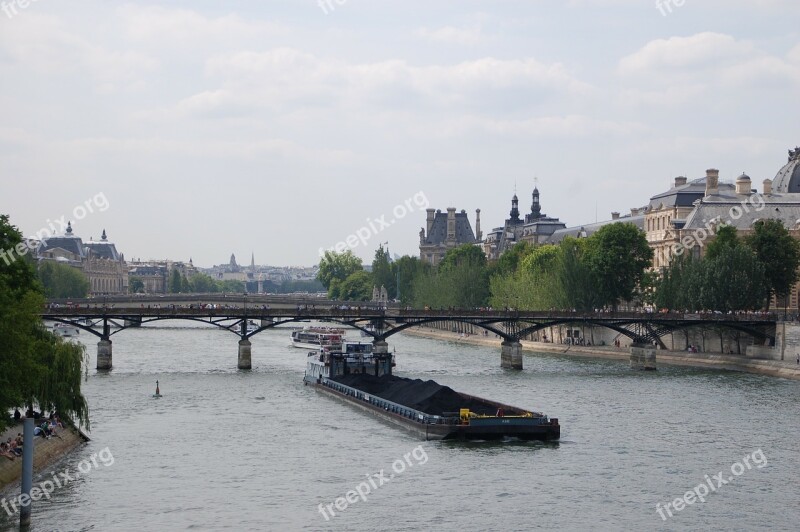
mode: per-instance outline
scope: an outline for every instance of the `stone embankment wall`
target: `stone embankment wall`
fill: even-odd
[[[771,348],[770,358],[754,358],[742,355],[725,355],[718,353],[689,353],[684,351],[656,350],[657,365],[661,364],[741,371],[800,380],[800,368],[794,357],[790,357],[788,347],[785,361],[775,360],[775,348]],[[522,352],[551,352],[575,357],[612,359],[629,362],[631,353],[628,346],[617,348],[610,346],[580,346],[538,342],[522,341]],[[404,330],[403,334],[421,337],[492,347],[500,351],[502,340],[491,334],[487,337],[480,332],[474,335],[466,331],[462,333],[455,333],[439,328],[429,328],[415,327]],[[800,326],[795,325],[799,335],[800,337]]]
[[[34,441],[34,475],[86,441],[84,437],[75,429],[69,428],[63,430],[58,434],[62,437],[52,437],[48,440],[37,436]],[[0,493],[21,479],[22,465],[22,458],[20,457],[12,461],[0,456]],[[2,436],[3,442],[9,437],[14,437],[23,431],[22,423],[8,429]]]

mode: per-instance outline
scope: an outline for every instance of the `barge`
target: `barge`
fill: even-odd
[[[341,351],[313,351],[308,354],[304,383],[315,387],[317,391],[339,399],[409,431],[427,440],[496,440],[510,438],[529,440],[553,441],[560,439],[560,426],[557,418],[458,392],[431,380],[409,379],[391,375],[395,357],[389,353],[374,353],[372,343],[343,342]]]

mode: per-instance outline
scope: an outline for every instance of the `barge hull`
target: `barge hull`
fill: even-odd
[[[500,440],[511,437],[525,440],[554,441],[560,439],[560,427],[556,419],[550,419],[551,423],[532,425],[525,423],[524,418],[496,418],[474,419],[467,425],[438,424],[422,423],[400,414],[392,412],[370,403],[355,399],[349,395],[313,382],[308,383],[320,392],[340,400],[350,405],[355,406],[427,440]],[[499,403],[491,402],[510,411],[518,409]]]

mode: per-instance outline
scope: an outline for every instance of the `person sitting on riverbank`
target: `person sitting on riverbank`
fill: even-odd
[[[11,453],[18,457],[22,455],[22,447],[17,445],[16,441],[9,437],[6,443],[8,448]]]
[[[0,445],[0,456],[2,456],[12,461],[16,459],[16,457],[11,451],[8,446],[9,445],[5,442],[1,442]]]

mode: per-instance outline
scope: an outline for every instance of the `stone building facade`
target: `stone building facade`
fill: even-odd
[[[557,218],[549,217],[541,212],[540,193],[536,186],[532,193],[531,212],[520,218],[519,201],[516,194],[512,197],[510,215],[505,221],[503,226],[494,228],[481,244],[482,248],[488,259],[495,260],[519,242],[527,242],[533,245],[546,244],[555,232],[563,229],[567,226]]]
[[[480,209],[476,209],[476,230],[474,234],[465,209],[457,213],[455,208],[448,208],[446,213],[430,208],[427,211],[426,228],[422,228],[419,234],[420,240],[420,259],[424,262],[434,265],[438,265],[448,250],[464,244],[476,244],[481,240],[480,219]]]
[[[90,286],[90,295],[109,294],[107,295],[124,294],[128,293],[128,270],[124,257],[108,239],[104,229],[99,241],[83,242],[82,238],[75,235],[70,222],[64,235],[53,237],[43,240],[36,253],[36,259],[42,261],[53,261],[71,266],[79,270],[86,276]]]
[[[683,177],[676,178],[674,188],[652,197],[646,217],[646,229],[647,239],[654,251],[654,268],[658,269],[668,266],[677,254],[689,253],[699,257],[704,255],[706,245],[712,241],[718,228],[723,225],[730,225],[736,228],[738,235],[742,237],[752,233],[754,224],[759,220],[770,219],[779,220],[794,238],[800,239],[800,147],[789,151],[789,160],[777,173],[774,179],[763,179],[761,191],[754,188],[751,177],[743,173],[731,182],[720,182],[718,169],[708,169],[705,177],[687,183]],[[788,300],[773,300],[772,304],[778,308],[784,307],[797,308],[799,286],[795,286]]]

